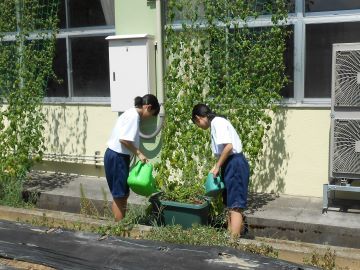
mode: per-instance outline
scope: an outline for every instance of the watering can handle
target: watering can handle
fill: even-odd
[[[136,165],[136,169],[135,174],[138,175],[144,163],[143,163],[139,160]]]
[[[221,179],[221,178],[219,174],[218,174],[215,178],[213,173],[210,174],[212,174],[215,181],[219,181],[220,183]]]
[[[144,163],[140,161],[142,160],[139,160],[136,165],[136,169],[135,174],[137,175],[139,174],[142,167],[147,164],[148,166],[152,166],[151,163]],[[141,164],[138,164],[139,163]]]

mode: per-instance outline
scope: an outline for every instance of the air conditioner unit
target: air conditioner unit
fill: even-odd
[[[360,109],[360,44],[334,44],[333,49],[333,72],[332,101],[333,109],[337,110],[347,108],[353,110]]]
[[[331,160],[331,169],[330,171],[332,179],[341,178],[360,179],[360,118],[356,119],[346,119],[336,118],[332,120],[332,143]]]
[[[331,113],[330,153],[329,164],[329,184],[325,184],[323,190],[323,212],[327,210],[329,192],[334,190],[339,191],[360,192],[360,187],[352,185],[354,181],[360,180],[360,43],[349,43],[345,44],[333,44],[332,65]]]
[[[360,43],[354,44],[333,44],[332,81],[332,99],[331,114],[332,118],[331,125],[330,148],[330,179],[343,178],[356,178],[360,179],[360,91]]]

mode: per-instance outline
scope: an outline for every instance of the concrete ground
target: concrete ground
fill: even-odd
[[[335,208],[329,209],[327,213],[322,214],[322,198],[290,196],[282,195],[278,197],[270,194],[254,194],[249,196],[249,201],[247,213],[247,219],[249,231],[248,237],[264,237],[268,238],[303,242],[360,249],[360,211],[348,209],[348,212],[342,212]],[[99,209],[103,206],[106,201],[110,202],[111,198],[105,178],[71,175],[58,174],[41,172],[36,172],[31,175],[31,180],[26,184],[26,189],[38,192],[39,196],[37,203],[37,208],[52,210],[74,213],[80,213],[80,207],[81,197],[85,197],[92,201]],[[131,193],[129,200],[129,204],[136,205],[144,205],[148,203],[147,199],[141,196]]]

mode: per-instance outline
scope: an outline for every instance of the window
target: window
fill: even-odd
[[[110,97],[109,69],[108,50],[108,43],[105,39],[107,36],[115,34],[115,21],[114,0],[61,0],[59,7],[59,21],[60,32],[58,36],[56,47],[56,53],[54,61],[54,69],[59,81],[51,80],[48,83],[47,92],[47,97],[56,98],[65,98],[70,101],[77,98],[80,101],[86,98]]]
[[[281,91],[281,95],[285,98],[294,98],[294,26],[288,24],[287,29],[291,32],[286,41],[286,49],[284,53],[285,69],[285,73],[289,80],[289,81]],[[266,0],[260,0],[253,3],[256,5],[257,11],[263,14],[267,14],[263,4],[270,4],[274,1]],[[262,26],[267,27],[271,24],[271,19],[268,15],[263,21],[264,25],[258,24],[253,26],[254,31],[261,31]],[[179,29],[179,20],[184,20],[184,14],[178,12],[175,14],[174,25],[173,26],[177,29]],[[289,13],[295,12],[295,0],[287,0]],[[204,7],[203,5],[199,7],[200,11],[199,10],[200,15],[204,13]],[[169,13],[168,7],[169,6],[165,6],[165,11]],[[203,17],[200,16],[202,20]]]
[[[74,96],[81,97],[89,96],[94,97],[98,96],[105,97],[110,96],[109,68],[108,45],[108,41],[102,36],[98,37],[80,38],[71,38],[72,57]]]
[[[205,5],[202,3],[200,4],[196,1],[192,3],[193,7],[185,10],[179,11],[180,10],[175,10],[175,14],[174,21],[183,20],[185,20],[189,14],[189,10],[191,15],[193,11],[198,13],[199,19],[204,19],[206,10],[205,9]],[[265,15],[269,14],[269,10],[268,12],[266,5],[272,5],[274,1],[272,0],[258,0],[256,1],[251,3],[255,8],[256,12],[261,15]],[[286,1],[288,8],[289,13],[294,13],[295,11],[295,1],[297,0],[286,0]],[[164,1],[165,11],[169,12],[168,4],[167,1]],[[227,2],[223,2],[224,7],[220,7],[224,9],[225,9],[226,3]]]
[[[315,12],[328,11],[347,10],[360,9],[360,1],[358,0],[305,0],[305,11],[308,12]]]
[[[266,6],[269,5],[269,6],[273,4],[276,1],[270,0],[258,0],[254,2],[256,9],[256,10],[259,14],[264,15],[269,14],[269,11],[268,11]],[[288,9],[289,13],[293,13],[295,10],[295,0],[287,0],[284,2],[286,2]]]
[[[46,96],[55,97],[67,97],[68,95],[68,90],[67,92],[68,86],[67,69],[66,44],[66,40],[64,39],[57,39],[56,46],[56,52],[55,57],[53,61],[53,69],[59,81],[51,80],[48,82],[47,93],[46,91]]]
[[[88,26],[109,25],[114,25],[114,8],[111,13],[110,1],[104,0],[72,0],[69,2],[70,16],[70,27],[84,27]]]
[[[293,98],[294,96],[294,30],[292,26],[287,28],[291,31],[286,41],[286,49],[284,54],[285,68],[285,73],[288,78],[289,82],[288,83],[281,91],[281,95],[285,98]]]
[[[58,6],[59,10],[58,13],[59,23],[59,27],[60,29],[65,28],[66,28],[66,11],[65,2],[66,1],[63,0],[59,1],[59,8]]]
[[[306,50],[305,83],[305,98],[328,98],[331,96],[332,56],[332,44],[337,43],[343,43],[360,42],[359,30],[360,28],[360,22],[354,22],[350,23],[335,23],[306,25]]]

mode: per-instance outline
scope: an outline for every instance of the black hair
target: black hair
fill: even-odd
[[[160,109],[160,105],[158,101],[157,97],[151,94],[147,94],[142,97],[138,96],[134,99],[134,102],[135,108],[142,108],[143,105],[151,105],[151,108],[153,112],[153,115],[156,116],[159,114]]]
[[[203,104],[198,104],[194,106],[192,112],[192,120],[195,124],[196,116],[205,117],[206,117],[211,121],[217,116],[207,105]]]

